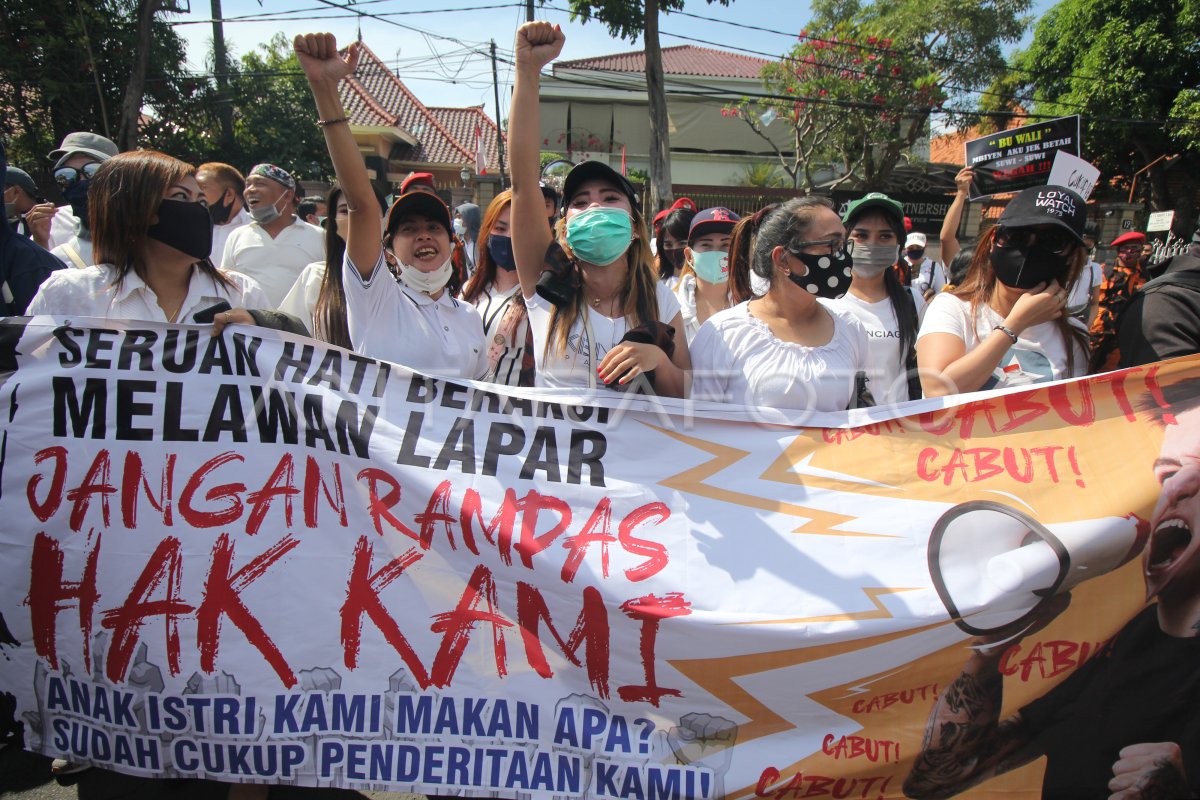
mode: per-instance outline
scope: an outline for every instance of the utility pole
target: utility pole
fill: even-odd
[[[230,157],[234,145],[232,105],[228,85],[228,56],[224,39],[221,0],[211,0],[211,10],[213,34],[214,68],[217,87],[217,112],[221,130],[220,142],[224,157]]]
[[[498,158],[500,177],[500,187],[502,191],[505,187],[505,163],[504,142],[499,93],[496,44],[493,38],[490,42],[490,49],[493,77],[494,96],[496,115]]]
[[[533,0],[526,0],[526,21],[531,22],[535,21],[534,10],[534,4]]]

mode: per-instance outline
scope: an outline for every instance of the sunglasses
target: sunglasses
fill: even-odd
[[[82,179],[92,179],[102,165],[101,162],[90,162],[77,169],[73,167],[61,167],[53,171],[53,178],[63,190],[69,189]]]
[[[999,227],[995,237],[996,245],[1002,247],[1014,247],[1018,249],[1026,249],[1035,242],[1043,249],[1055,254],[1062,254],[1069,250],[1076,240],[1063,230],[1050,228],[1041,229],[1025,228],[1011,228]]]

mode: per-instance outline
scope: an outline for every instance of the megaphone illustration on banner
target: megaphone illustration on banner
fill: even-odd
[[[1045,602],[1087,580],[1110,572],[1139,554],[1149,533],[1136,517],[1110,517],[1046,526],[1016,508],[992,501],[971,501],[951,507],[934,525],[927,551],[929,569],[935,588],[951,617],[962,630],[974,635],[988,634],[1029,621]]]

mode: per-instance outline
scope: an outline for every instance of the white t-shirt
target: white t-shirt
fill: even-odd
[[[527,315],[523,315],[520,323],[507,333],[501,332],[502,324],[511,308],[522,302],[520,295],[519,282],[503,293],[490,286],[486,287],[474,303],[483,321],[486,343],[489,349],[498,348],[498,356],[494,373],[490,369],[486,380],[503,385],[518,386],[519,382],[529,323]]]
[[[375,358],[391,361],[428,374],[481,380],[488,370],[482,321],[474,306],[455,298],[446,290],[437,299],[398,283],[387,268],[381,252],[369,281],[365,281],[347,254],[342,267],[349,333],[356,352]]]
[[[819,300],[834,319],[834,332],[829,342],[817,347],[779,340],[764,322],[754,317],[747,301],[713,315],[700,329],[691,347],[693,370],[692,397],[697,400],[711,400],[741,405],[812,411],[838,411],[847,409],[853,399],[856,372],[867,369],[867,336],[863,327],[854,316],[824,300]]]
[[[30,315],[42,314],[73,315],[107,318],[169,322],[152,289],[133,271],[128,272],[119,287],[114,285],[117,270],[111,265],[96,265],[85,268],[61,270],[52,273],[41,285],[26,313]],[[194,323],[192,315],[225,300],[232,308],[267,309],[267,298],[255,281],[236,272],[224,271],[232,286],[221,284],[193,267],[186,297],[175,320],[179,323]]]
[[[237,229],[253,222],[252,218],[244,206],[225,223],[220,225],[214,225],[212,250],[210,257],[213,263],[220,269],[223,265],[224,249],[227,241],[232,232]]]
[[[831,306],[849,312],[859,320],[867,334],[867,368],[868,386],[877,404],[905,402],[909,399],[907,377],[901,343],[900,329],[896,313],[890,299],[886,297],[878,302],[868,302],[848,293],[842,297],[830,302]],[[919,320],[925,308],[925,301],[916,287],[909,287]],[[917,337],[914,330],[913,341]]]
[[[1072,372],[1068,375],[1066,345],[1056,323],[1052,321],[1033,326],[1021,332],[1016,343],[1009,348],[991,377],[979,390],[985,390],[1030,384],[1084,375],[1087,371],[1088,359],[1084,349],[1076,343]],[[973,320],[970,303],[944,291],[934,297],[925,312],[918,339],[932,333],[950,333],[963,340],[968,353],[992,333],[996,325],[1003,324],[1003,317],[989,306],[981,306]],[[1072,318],[1071,323],[1082,330],[1082,324]]]
[[[697,313],[696,289],[698,280],[694,274],[688,273],[680,278],[673,291],[680,305],[683,324],[687,340],[690,346],[701,326]],[[728,306],[729,298],[727,293],[726,303]]]
[[[53,248],[51,252],[69,268],[81,268],[93,265],[93,244],[90,238],[85,239],[78,236],[72,236],[69,240]]]
[[[1091,320],[1087,318],[1089,309],[1092,290],[1100,286],[1103,280],[1103,270],[1101,264],[1089,259],[1083,268],[1077,280],[1071,287],[1066,305],[1067,313],[1078,318],[1086,325],[1090,324]]]
[[[533,337],[537,367],[537,385],[549,388],[568,388],[589,387],[596,369],[606,353],[618,344],[630,327],[625,316],[613,319],[591,310],[586,311],[595,340],[594,347],[595,366],[592,361],[592,347],[585,332],[583,313],[576,320],[569,332],[565,351],[559,353],[553,347],[547,355],[546,346],[551,333],[550,323],[553,306],[537,294],[525,300]],[[679,303],[669,288],[662,281],[655,281],[659,321],[670,323],[680,311]]]
[[[253,222],[236,229],[230,234],[224,248],[221,260],[223,268],[239,271],[255,279],[267,294],[270,309],[277,308],[305,265],[324,258],[324,231],[294,217],[292,224],[285,228],[274,239],[260,224]]]
[[[940,292],[947,282],[945,269],[941,264],[928,257],[924,257],[920,265],[913,269],[913,278],[912,283],[922,295],[931,289],[935,292]]]
[[[306,265],[297,278],[295,282],[278,306],[278,310],[296,316],[304,322],[308,330],[316,337],[316,330],[314,320],[314,311],[326,270],[325,261],[318,261]]]

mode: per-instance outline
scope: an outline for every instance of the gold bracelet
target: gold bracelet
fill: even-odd
[[[326,127],[332,125],[343,123],[348,123],[348,119],[345,115],[334,119],[319,119],[314,123],[319,127]]]

